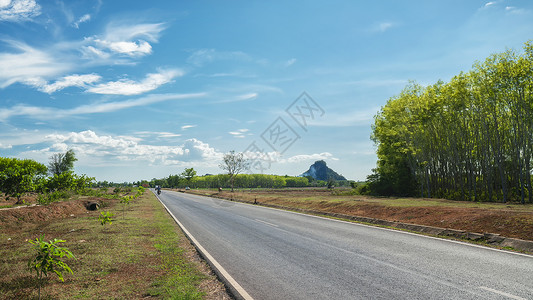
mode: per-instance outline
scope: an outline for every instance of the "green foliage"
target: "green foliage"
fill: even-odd
[[[52,191],[54,192],[39,194],[37,200],[38,204],[43,205],[48,205],[54,202],[65,200],[70,198],[72,194],[68,191]]]
[[[77,161],[74,151],[71,149],[64,153],[59,153],[53,154],[50,158],[49,166],[47,171],[52,175],[60,175],[65,172],[71,172],[74,166],[74,162]]]
[[[57,191],[73,191],[79,193],[84,193],[94,181],[94,177],[88,177],[84,175],[79,176],[70,171],[67,171],[60,174],[55,174],[43,180],[42,180],[41,184],[43,192],[51,193]]]
[[[182,172],[181,176],[187,181],[187,185],[190,186],[191,182],[192,179],[196,176],[197,172],[192,168],[187,168]]]
[[[4,193],[6,196],[15,197],[18,199],[17,203],[21,203],[21,196],[28,192],[32,192],[38,189],[38,184],[46,173],[46,166],[35,161],[27,159],[22,160],[14,158],[6,158],[0,157],[0,192]]]
[[[368,177],[370,192],[382,195],[413,195],[475,201],[508,201],[533,202],[533,186],[531,182],[533,151],[533,43],[527,42],[522,55],[510,50],[489,56],[484,62],[476,63],[471,71],[457,75],[447,83],[441,81],[425,87],[411,82],[398,96],[392,97],[375,117],[372,138],[377,145],[378,164],[374,174]]]
[[[135,198],[132,196],[124,196],[120,201],[121,205],[122,203],[123,211],[123,220],[124,218],[125,210],[126,206],[127,206],[131,203],[129,202]]]
[[[107,211],[105,212],[101,212],[99,217],[98,219],[103,227],[105,225],[108,224],[112,224],[113,219],[111,218],[115,215],[112,213]]]
[[[58,243],[63,243],[66,241],[56,239],[46,242],[43,236],[29,241],[34,247],[36,253],[28,263],[28,268],[32,271],[36,271],[39,283],[39,300],[41,296],[40,292],[41,288],[43,275],[46,276],[52,272],[56,274],[61,281],[64,281],[63,272],[68,272],[72,274],[73,272],[69,266],[61,259],[66,258],[75,258],[73,254],[65,247],[60,247]]]

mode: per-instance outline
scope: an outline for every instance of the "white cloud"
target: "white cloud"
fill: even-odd
[[[26,83],[37,87],[41,91],[50,94],[68,87],[85,87],[89,84],[99,81],[101,78],[101,76],[94,74],[87,74],[83,75],[73,74],[75,75],[66,76],[62,78],[51,84],[48,84],[39,80],[35,81],[27,80]]]
[[[151,45],[147,42],[142,40],[138,41],[123,41],[113,42],[102,40],[95,40],[95,42],[103,48],[107,48],[114,52],[131,56],[141,56],[151,54],[152,50]]]
[[[250,131],[248,130],[250,129],[239,129],[236,131],[227,132],[231,135],[236,138],[245,138],[245,134]],[[252,134],[247,134],[250,135]]]
[[[70,109],[60,109],[49,107],[40,107],[21,105],[17,105],[11,108],[0,108],[0,122],[4,121],[15,116],[24,116],[41,120],[58,119],[70,116],[79,115],[98,113],[106,113],[134,107],[143,106],[164,101],[188,99],[202,97],[206,95],[202,93],[198,93],[194,94],[173,94],[151,95],[144,97],[125,101],[111,102],[84,105]]]
[[[180,134],[169,132],[162,132],[144,131],[140,131],[135,133],[137,135],[144,136],[142,137],[151,136],[156,136],[159,138],[170,138],[179,137],[182,135]]]
[[[382,33],[392,28],[397,26],[397,24],[392,22],[386,21],[385,21],[373,25],[369,30],[372,33]]]
[[[221,160],[222,154],[208,144],[194,138],[186,140],[182,145],[174,146],[165,146],[141,144],[139,139],[135,137],[125,136],[98,135],[95,131],[88,130],[80,132],[72,132],[64,134],[50,134],[45,137],[53,146],[40,150],[43,152],[53,152],[52,149],[56,151],[63,149],[72,149],[80,156],[100,157],[110,161],[114,159],[125,161],[150,161],[151,163],[170,164],[177,164],[181,162],[192,161],[206,161]]]
[[[92,93],[103,94],[126,95],[135,95],[147,92],[156,89],[162,85],[171,82],[176,76],[183,76],[184,73],[180,70],[173,69],[171,70],[160,70],[159,73],[153,73],[147,74],[146,78],[139,82],[131,81],[133,80],[124,79],[117,81],[100,84],[93,87],[88,88],[87,91]]]
[[[47,78],[56,76],[68,70],[72,67],[70,63],[58,61],[51,53],[39,50],[22,43],[14,41],[5,41],[17,51],[16,53],[0,53],[0,88],[4,88],[17,82],[35,81],[36,78]]]
[[[180,127],[182,128],[180,129],[185,130],[191,128],[193,128],[197,126],[198,125],[185,125]]]
[[[287,67],[288,67],[294,64],[297,60],[294,58],[290,59],[285,63],[286,68]]]
[[[82,22],[83,23],[90,21],[91,17],[91,15],[90,14],[86,14],[81,17],[75,22],[74,22],[73,26],[76,28],[79,28],[79,26]]]
[[[483,6],[487,7],[491,6],[497,3],[493,1],[490,2],[488,2]]]
[[[5,145],[1,143],[0,144],[0,149],[11,149],[12,147],[12,145],[8,144],[10,145]]]
[[[246,61],[250,61],[253,59],[249,55],[241,51],[218,51],[214,49],[201,49],[195,51],[188,57],[187,62],[200,67],[206,64],[211,63],[215,61],[224,60]]]
[[[339,160],[330,153],[328,152],[322,152],[324,153],[314,154],[308,154],[296,155],[285,159],[281,159],[277,162],[284,163],[296,163],[309,161],[326,160]]]
[[[506,6],[505,9],[508,13],[513,14],[524,14],[528,13],[528,10],[521,8],[519,8],[511,6]]]
[[[85,39],[85,42],[93,44],[85,46],[83,53],[96,54],[100,57],[104,57],[112,54],[125,55],[131,57],[137,57],[147,55],[152,53],[152,47],[149,42],[153,43],[158,42],[160,32],[166,28],[163,23],[145,24],[120,24],[112,23],[108,25],[104,36],[95,36]]]
[[[37,16],[41,14],[41,9],[35,0],[0,0],[0,21],[21,22],[28,21]]]

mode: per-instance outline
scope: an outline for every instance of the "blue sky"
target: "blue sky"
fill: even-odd
[[[0,156],[34,159],[46,164],[53,153],[74,149],[78,158],[74,171],[104,180],[120,182],[164,177],[182,172],[184,168],[193,167],[201,174],[223,172],[218,166],[224,153],[230,151],[245,152],[258,163],[255,171],[269,174],[300,175],[316,160],[323,159],[337,172],[352,180],[364,180],[376,163],[375,147],[369,137],[374,116],[389,98],[399,93],[410,79],[428,85],[440,79],[447,81],[461,71],[468,71],[475,61],[509,48],[521,50],[523,43],[533,38],[533,1],[175,1],[74,1],[0,0]]]

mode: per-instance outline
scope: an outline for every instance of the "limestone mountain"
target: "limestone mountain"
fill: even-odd
[[[347,179],[333,170],[328,167],[327,166],[325,161],[321,160],[320,161],[316,161],[313,165],[310,166],[309,170],[308,170],[299,176],[305,177],[306,176],[310,176],[317,180],[319,180],[328,181],[329,179],[338,180],[347,180]]]

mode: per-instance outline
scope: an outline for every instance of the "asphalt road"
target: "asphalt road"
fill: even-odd
[[[254,299],[533,299],[533,256],[518,254],[452,241],[289,212],[182,193],[163,191],[159,198],[190,233]]]

